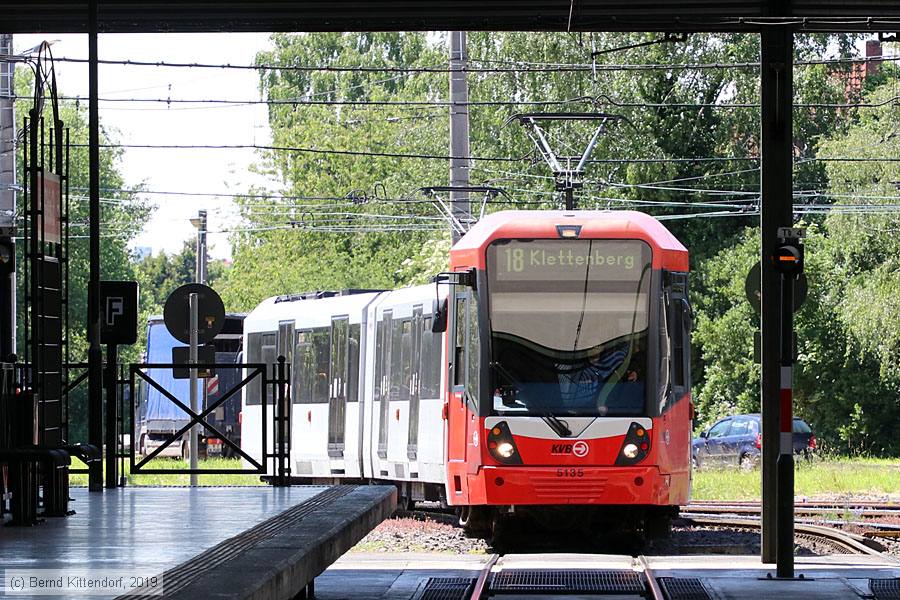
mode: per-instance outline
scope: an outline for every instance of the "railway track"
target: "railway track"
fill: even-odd
[[[880,556],[884,550],[881,545],[864,536],[852,534],[829,526],[795,521],[795,535],[831,546],[840,553],[863,554]],[[760,529],[762,520],[758,517],[736,517],[711,514],[702,514],[686,512],[681,514],[681,519],[702,526],[747,528]]]
[[[900,538],[900,505],[893,503],[866,503],[862,505],[848,505],[840,507],[830,504],[822,504],[810,505],[803,503],[794,506],[795,524],[820,525],[831,527],[852,527],[861,531],[862,536],[869,537]],[[760,503],[728,503],[693,503],[682,509],[681,515],[687,518],[692,516],[713,517],[722,517],[731,516],[758,519],[760,515]]]
[[[835,515],[839,516],[850,515],[857,517],[876,518],[891,517],[900,519],[900,504],[891,502],[886,503],[866,502],[832,503],[808,502],[795,503],[794,512],[798,514],[814,516],[823,515]],[[759,502],[735,502],[731,501],[719,502],[709,501],[705,502],[693,502],[683,507],[683,511],[688,512],[751,514],[759,514],[761,507]]]
[[[642,555],[577,555],[553,553],[532,555],[498,553],[489,555],[487,562],[476,577],[430,578],[415,600],[520,600],[527,597],[538,597],[543,600],[606,597],[652,600],[679,598],[711,598],[699,579],[688,577],[659,577],[652,571],[649,561]],[[830,547],[835,553],[880,556],[883,549],[871,540],[831,527],[808,523],[795,523],[796,536]],[[685,512],[682,516],[683,521],[698,527],[720,527],[738,529],[759,529],[761,520],[755,516],[727,514],[722,515]],[[444,519],[451,517],[445,513],[436,513]],[[431,518],[433,513],[415,512]]]
[[[645,557],[605,557],[607,561],[618,563],[605,568],[593,568],[585,561],[562,568],[536,568],[534,561],[523,561],[509,555],[493,554],[476,578],[430,578],[416,600],[517,600],[525,596],[536,596],[543,600],[613,596],[622,599],[666,600],[663,589],[669,578],[656,579]]]

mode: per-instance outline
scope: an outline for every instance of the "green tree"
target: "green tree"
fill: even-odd
[[[88,345],[86,335],[87,294],[89,273],[88,206],[87,193],[89,172],[87,110],[70,104],[62,104],[59,111],[60,117],[69,133],[69,150],[70,230],[68,274],[69,358],[72,362],[85,362]],[[101,218],[101,278],[113,280],[134,279],[135,275],[127,244],[140,232],[150,215],[150,207],[136,195],[136,191],[123,191],[127,187],[119,169],[123,150],[104,146],[100,153],[100,187],[102,191]],[[86,391],[83,385],[70,394],[69,414],[70,440],[84,441],[86,437]],[[16,69],[16,114],[18,122],[22,128],[32,106],[34,79],[28,70]],[[100,144],[106,145],[115,143],[114,134],[101,126]],[[122,348],[122,360],[131,360],[138,356],[139,348]],[[25,296],[24,281],[19,279],[19,310],[22,315]],[[52,118],[48,100],[44,115],[48,126]],[[20,354],[24,348],[24,337],[20,326],[19,337]],[[23,214],[25,198],[20,194],[19,214]],[[24,259],[20,243],[17,256],[20,266]],[[24,165],[21,149],[17,158],[17,165]]]
[[[322,200],[262,200],[250,194],[241,204],[243,215],[251,230],[233,236],[234,263],[223,283],[223,296],[228,306],[248,310],[270,295],[320,288],[387,288],[401,284],[398,266],[431,238],[435,216],[429,203],[411,202],[399,205],[389,199],[409,196],[419,186],[446,182],[446,162],[354,156],[285,150],[269,151],[262,167],[276,174],[283,182],[285,196],[327,198]],[[444,153],[448,143],[444,117],[437,123],[432,110],[418,115],[400,107],[293,106],[291,99],[396,101],[445,96],[446,82],[429,74],[340,73],[269,70],[260,83],[267,98],[280,102],[269,107],[274,141],[276,147],[397,152],[429,154]],[[381,33],[373,34],[328,34],[300,35],[276,34],[272,39],[275,49],[258,57],[258,63],[350,65],[371,64],[427,66],[440,63],[444,53],[422,34]],[[394,217],[398,214],[433,218],[416,220],[410,227]]]

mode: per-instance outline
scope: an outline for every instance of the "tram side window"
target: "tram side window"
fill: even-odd
[[[467,317],[466,306],[466,300],[463,296],[456,299],[455,312],[455,335],[453,364],[454,378],[454,386],[465,386],[466,358],[466,321]]]
[[[394,319],[391,324],[391,348],[392,348],[390,360],[390,401],[401,400],[402,370],[402,343],[403,333],[402,328],[403,322],[398,319]]]
[[[377,399],[390,399],[391,389],[391,368],[393,319],[391,313],[386,311],[382,320],[377,323],[376,373],[376,380],[375,391]]]
[[[348,369],[347,401],[352,402],[358,401],[359,369],[359,364],[360,354],[359,350],[360,342],[360,324],[351,324],[349,327]]]
[[[328,403],[330,347],[330,327],[322,327],[311,330],[311,333],[314,358],[311,362],[314,366],[312,386],[312,402],[317,403]]]
[[[263,363],[269,370],[275,361],[276,348],[275,344],[276,336],[275,332],[267,333],[256,333],[248,333],[247,339],[248,363]],[[246,387],[246,405],[261,405],[260,401],[262,389],[262,380],[261,376],[255,376]],[[272,391],[270,385],[265,390],[267,403],[272,403]]]
[[[384,370],[385,346],[383,341],[384,335],[384,322],[379,320],[376,324],[375,368],[374,395],[376,400],[380,400],[383,396],[383,380]]]
[[[480,392],[479,388],[480,380],[479,364],[480,354],[480,344],[478,310],[478,306],[475,294],[471,294],[469,298],[469,309],[467,343],[467,389],[470,397],[477,400]]]
[[[669,332],[665,296],[661,296],[659,304],[659,364],[658,403],[660,412],[665,410],[673,395],[669,394],[671,357],[670,354],[670,346],[671,342]]]
[[[412,326],[411,320],[407,319],[402,321],[401,330],[401,359],[401,375],[399,385],[399,395],[396,399],[407,402],[410,398],[411,382],[413,372],[412,363]]]
[[[440,398],[441,351],[441,345],[442,335],[431,332],[432,322],[432,317],[424,317],[423,324],[420,373],[421,377],[421,384],[420,397],[431,399]]]
[[[310,403],[312,400],[312,376],[313,370],[311,363],[313,356],[313,351],[311,343],[311,336],[309,331],[301,331],[297,333],[297,341],[293,357],[292,366],[293,392],[293,403]]]
[[[672,346],[672,377],[673,387],[684,389],[690,386],[689,378],[690,360],[688,341],[690,334],[690,323],[689,306],[686,299],[687,291],[687,275],[682,273],[673,273],[673,292],[670,307]]]

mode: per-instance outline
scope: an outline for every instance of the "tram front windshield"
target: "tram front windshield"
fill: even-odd
[[[545,416],[632,416],[644,414],[647,381],[649,304],[651,250],[646,243],[636,240],[499,240],[487,249],[488,298],[491,335],[491,371],[493,414],[531,414]]]

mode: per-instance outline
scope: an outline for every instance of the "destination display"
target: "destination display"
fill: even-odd
[[[636,240],[536,240],[532,241],[506,240],[491,245],[488,250],[488,268],[493,270],[495,278],[499,281],[562,281],[583,280],[588,277],[593,280],[634,281],[640,279],[643,269],[651,260],[650,248],[646,243]]]

